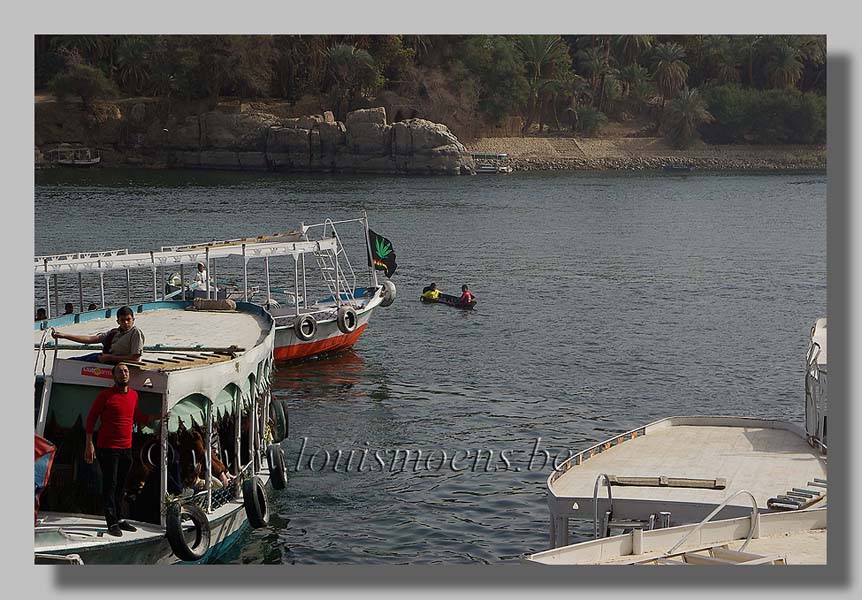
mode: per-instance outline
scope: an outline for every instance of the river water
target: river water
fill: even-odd
[[[728,414],[803,420],[802,368],[809,328],[826,310],[826,173],[762,174],[698,174],[561,172],[444,178],[309,176],[169,171],[37,172],[35,195],[36,254],[118,248],[141,251],[164,245],[292,230],[298,223],[355,217],[367,209],[372,228],[392,241],[397,255],[397,302],[377,312],[352,353],[277,369],[273,389],[290,406],[290,438],[285,442],[291,474],[287,490],[275,493],[271,528],[247,532],[222,561],[234,563],[496,563],[549,547],[544,486],[553,458],[670,414]],[[466,282],[480,300],[474,313],[417,302],[422,287],[431,281],[453,294]],[[77,303],[77,289],[70,281],[63,297]],[[36,281],[36,303],[44,306],[44,285]],[[593,523],[583,523],[577,530],[587,536]]]

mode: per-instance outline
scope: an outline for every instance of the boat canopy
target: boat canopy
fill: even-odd
[[[126,250],[39,256],[35,257],[34,266],[35,274],[49,275],[53,274],[99,272],[176,266],[231,256],[244,257],[245,261],[255,258],[267,258],[277,256],[298,256],[303,254],[337,250],[337,238],[331,238],[309,241],[300,239],[301,234],[289,233],[211,242],[184,246],[163,247],[158,251],[129,254]]]

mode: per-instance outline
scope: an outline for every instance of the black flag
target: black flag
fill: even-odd
[[[373,264],[375,269],[380,270],[384,270],[386,276],[391,277],[394,273],[397,267],[395,260],[396,256],[392,245],[390,241],[384,237],[377,234],[373,231],[369,229],[369,240],[371,252],[368,258],[368,265]]]

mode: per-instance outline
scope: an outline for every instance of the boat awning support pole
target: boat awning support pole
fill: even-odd
[[[55,313],[59,315],[61,314],[60,309],[59,297],[57,275],[53,273],[54,295]]]
[[[295,273],[295,285],[294,289],[295,293],[295,315],[298,316],[299,314],[299,307],[298,298],[299,292],[298,269],[298,258],[294,253],[293,257],[294,261]]]
[[[303,253],[301,257],[302,262],[303,282],[303,291],[302,300],[304,308],[307,310],[308,307],[307,302],[307,291],[306,270],[306,266],[305,253]],[[299,299],[295,298],[296,303],[299,304]]]
[[[157,268],[155,264],[154,256],[154,252],[150,251],[151,258],[152,264],[151,270],[152,268],[153,292],[153,300],[154,302],[158,300],[157,283]]]
[[[234,423],[235,427],[234,452],[234,463],[232,466],[232,474],[236,476],[240,474],[241,468],[241,427],[242,405],[242,398],[241,393],[238,394],[234,391]]]
[[[104,310],[105,306],[104,279],[104,272],[100,270],[99,272],[100,286],[100,294],[101,306]],[[98,265],[101,269],[101,260],[98,261]]]
[[[184,264],[180,263],[180,280],[181,294],[181,298],[184,302],[186,299],[186,287],[184,281],[185,281],[184,276]]]
[[[84,312],[83,286],[82,285],[82,273],[79,272],[78,275],[79,297],[79,301],[80,311],[78,312]]]
[[[212,439],[213,417],[212,402],[206,402],[206,416],[207,420],[206,433],[206,447],[208,450],[205,456],[206,479],[207,485],[207,512],[212,512]]]
[[[208,290],[212,287],[212,292],[210,298],[214,299],[218,299],[218,290],[217,279],[218,275],[217,268],[217,262],[214,256],[212,262],[212,273],[210,277],[210,282],[208,282]]]
[[[51,319],[50,295],[50,276],[46,274],[45,278],[46,302],[46,307],[47,317]]]
[[[160,462],[161,466],[160,479],[160,523],[162,527],[166,526],[166,506],[168,471],[168,425],[170,414],[167,408],[167,395],[163,393],[161,397],[162,403],[161,407],[160,440]]]
[[[336,237],[336,248],[333,254],[334,260],[334,273],[335,303],[337,307],[342,304],[340,296],[339,280],[340,278],[339,274],[338,253],[338,245],[339,241]]]
[[[246,248],[246,244],[242,243],[243,269],[243,295],[244,301],[248,302],[248,278],[247,267]]]
[[[126,272],[126,304],[129,305],[131,304],[131,291],[130,274],[130,270],[126,268],[125,274]]]
[[[266,296],[267,306],[269,306],[271,301],[270,278],[269,261],[269,257],[265,257],[265,266],[266,288]]]
[[[206,287],[206,298],[210,300],[210,287],[211,289],[210,280],[210,268],[209,247],[207,247],[205,251],[206,271],[207,275],[204,284]]]

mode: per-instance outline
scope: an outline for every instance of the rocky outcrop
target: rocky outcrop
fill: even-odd
[[[94,118],[78,106],[73,108],[73,127],[64,126],[58,113],[63,105],[53,103],[51,109],[36,110],[37,145],[44,150],[66,140],[64,135],[74,131],[74,142],[95,146],[112,159],[106,165],[133,165],[244,170],[409,174],[470,174],[476,170],[470,153],[444,125],[421,119],[410,119],[389,124],[383,107],[356,110],[347,114],[344,122],[337,121],[331,112],[294,118],[283,118],[258,110],[228,109],[186,114],[170,110],[166,116],[153,102],[124,101],[120,103],[104,103]]]

